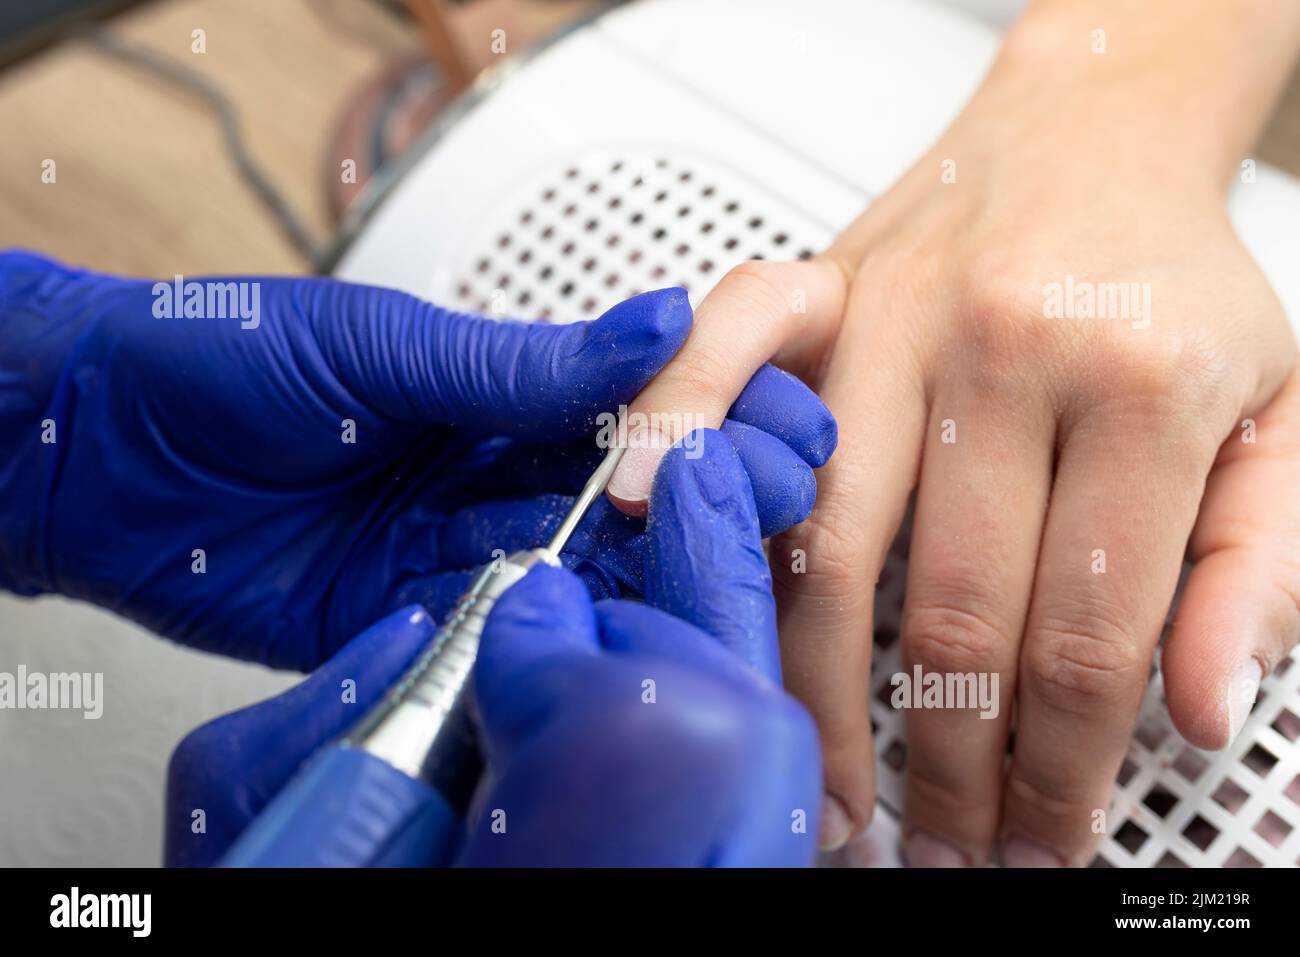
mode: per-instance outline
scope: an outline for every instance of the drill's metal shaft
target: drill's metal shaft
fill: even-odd
[[[613,446],[608,451],[605,457],[589,479],[568,514],[545,550],[556,559],[590,507],[604,491],[625,450],[622,446]]]
[[[624,450],[612,448],[594,472],[547,548],[515,553],[481,569],[429,647],[386,695],[345,738],[348,745],[366,750],[414,778],[428,782],[457,808],[466,806],[482,766],[466,704],[470,676],[487,616],[501,595],[526,575],[530,568],[541,563],[559,566],[559,554],[591,505],[601,496]]]

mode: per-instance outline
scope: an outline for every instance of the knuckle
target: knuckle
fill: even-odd
[[[1024,667],[1026,684],[1029,690],[1050,707],[1068,714],[1091,715],[1101,708],[1117,705],[1145,683],[1148,664],[1138,650],[1137,642],[1106,618],[1083,613],[1063,619],[1045,621],[1036,628],[1026,644]]]
[[[963,262],[955,345],[970,360],[967,374],[975,387],[986,382],[990,389],[1005,388],[1008,375],[1033,375],[1039,367],[1074,369],[1074,381],[1097,402],[1122,402],[1164,416],[1200,417],[1225,404],[1224,389],[1245,390],[1240,374],[1234,374],[1226,339],[1210,327],[1187,324],[1150,326],[1122,318],[1081,319],[1064,324],[1049,315],[1045,291],[1061,283],[1044,283],[1045,271],[1031,264],[1041,261],[1041,252],[1015,244],[977,252]],[[1106,314],[1129,315],[1123,302],[1106,306]],[[1098,283],[1103,291],[1125,284]]]
[[[1022,238],[1007,237],[1007,241],[987,245],[964,256],[960,263],[965,282],[964,291],[969,302],[1001,306],[1015,303],[1041,312],[1042,271],[1031,265],[1041,260],[1041,254]]]
[[[929,253],[912,242],[901,240],[895,244],[874,249],[867,253],[857,266],[849,285],[850,298],[858,303],[857,307],[869,315],[886,315],[890,313],[913,312],[931,296],[939,275],[938,267]]]
[[[970,369],[976,376],[985,373],[995,377],[994,382],[1000,382],[1009,370],[1028,370],[1034,366],[1033,359],[1046,355],[1054,339],[1052,325],[1043,318],[1041,296],[1035,296],[1035,282],[1018,269],[1007,265],[999,258],[983,257],[967,270],[959,314],[958,342],[963,354],[971,358]]]
[[[927,602],[910,602],[904,613],[903,622],[904,647],[911,663],[920,665],[925,672],[953,674],[987,670],[1001,658],[1009,643],[999,629],[979,614],[952,603]]]
[[[727,393],[725,382],[729,380],[724,371],[730,366],[730,361],[713,347],[701,342],[688,342],[688,346],[681,351],[663,371],[660,378],[678,398],[678,402],[690,406],[705,406],[726,408],[735,397]],[[675,411],[704,412],[699,408],[679,409]]]
[[[856,521],[846,514],[833,497],[818,502],[807,519],[776,538],[772,551],[774,571],[774,584],[779,596],[797,591],[814,598],[833,598],[849,590],[862,589],[867,577],[867,563],[863,552],[862,538],[853,531]],[[804,560],[801,570],[796,570],[793,558],[800,553]]]
[[[963,317],[957,336],[959,354],[963,359],[964,377],[971,387],[979,389],[977,395],[996,394],[1006,389],[1009,374],[1027,372],[1034,366],[1025,362],[1026,356],[1034,354],[1041,348],[1029,322],[1007,309],[976,311],[972,309]]]
[[[1222,349],[1202,336],[1182,333],[1154,335],[1131,334],[1126,330],[1108,330],[1098,335],[1094,343],[1093,364],[1098,373],[1093,380],[1099,383],[1108,382],[1111,394],[1133,402],[1153,415],[1201,417],[1223,401],[1223,385],[1228,379],[1228,362]]]
[[[861,303],[860,308],[872,315],[906,314],[921,317],[935,301],[935,293],[947,271],[945,266],[933,253],[914,242],[904,241],[895,246],[872,251],[863,261],[852,283],[852,296]]]
[[[749,260],[734,267],[727,273],[719,287],[729,295],[750,308],[756,316],[767,319],[779,319],[791,315],[791,305],[780,277],[782,264],[756,260]]]
[[[971,786],[971,782],[958,775],[947,772],[947,765],[940,762],[923,761],[914,756],[907,764],[907,810],[910,815],[920,808],[930,809],[928,816],[945,820],[955,827],[969,828],[971,824],[989,816],[990,809],[996,807],[996,795]]]
[[[1097,802],[1084,793],[1067,791],[1067,782],[1055,781],[1048,785],[1038,783],[1025,773],[1025,768],[1018,762],[1014,762],[1007,776],[1007,805],[1017,807],[1022,818],[1027,812],[1040,826],[1045,824],[1047,830],[1058,831],[1062,823],[1077,825],[1080,820],[1087,821],[1089,816],[1080,813],[1080,806],[1093,807]]]

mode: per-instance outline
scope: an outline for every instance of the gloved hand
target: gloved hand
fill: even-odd
[[[820,764],[816,732],[805,711],[774,684],[777,654],[773,604],[752,492],[742,461],[723,434],[705,431],[701,458],[693,460],[680,448],[668,455],[655,483],[645,540],[647,605],[609,599],[595,603],[571,572],[538,567],[499,600],[483,634],[474,689],[489,770],[460,862],[466,864],[803,865],[812,859],[819,812]],[[170,865],[212,864],[316,749],[344,732],[404,669],[435,630],[419,609],[406,609],[364,632],[304,683],[279,697],[215,720],[191,733],[176,750],[169,770],[165,861]],[[355,704],[340,702],[340,684],[354,679]]]
[[[678,447],[668,453],[657,473],[649,505],[646,604],[607,599],[593,605],[577,579],[565,570],[537,567],[499,600],[488,621],[474,674],[490,781],[479,799],[461,863],[474,865],[663,866],[804,866],[814,859],[820,812],[820,754],[816,730],[805,710],[779,688],[775,609],[752,493],[741,462],[722,434],[703,429],[705,455],[693,461]]]
[[[273,698],[214,719],[189,733],[174,750],[169,764],[164,823],[164,863],[168,866],[211,866],[319,747],[345,734],[392,685],[434,635],[437,623],[418,605],[398,610],[362,632],[298,685]]]
[[[596,322],[557,326],[499,322],[451,313],[399,292],[320,279],[249,278],[201,282],[207,315],[215,314],[219,292],[243,294],[226,300],[229,318],[159,318],[192,304],[169,283],[122,279],[73,270],[29,253],[0,253],[0,586],[25,595],[56,592],[97,603],[185,644],[280,667],[313,668],[385,611],[418,601],[440,619],[476,567],[513,549],[543,545],[600,455],[591,438],[596,417],[630,399],[677,350],[690,328],[690,308],[680,289],[649,293],[616,307]],[[815,486],[810,466],[821,465],[835,445],[834,423],[824,406],[798,380],[767,367],[737,402],[727,429],[753,479],[765,534],[799,522],[811,507]],[[604,507],[564,556],[601,594],[640,589],[639,526]]]

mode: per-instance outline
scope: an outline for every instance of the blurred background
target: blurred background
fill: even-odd
[[[559,30],[612,4],[601,0],[28,0],[0,5],[0,182],[0,246],[24,245],[91,268],[131,274],[250,272],[301,272],[329,247],[343,212],[377,168],[401,154],[478,75]],[[41,180],[42,162],[56,159],[57,190]],[[356,162],[356,182],[344,182],[340,166],[346,158]]]
[[[568,26],[617,4],[611,0],[27,0],[0,5],[0,183],[0,246],[24,245],[88,267],[136,275],[236,272],[296,272],[310,269],[328,253],[345,211],[374,171],[403,153],[477,77]],[[1294,82],[1257,152],[1259,158],[1300,174],[1300,83]],[[1023,4],[1015,0],[952,0],[951,4],[1000,26]],[[41,163],[56,158],[59,189],[41,182]],[[356,161],[356,183],[342,182],[339,165],[347,158]],[[200,30],[205,53],[194,52]]]

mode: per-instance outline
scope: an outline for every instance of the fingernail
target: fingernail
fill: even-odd
[[[921,830],[913,831],[906,843],[904,852],[908,865],[915,868],[963,868],[969,866],[969,861],[965,854],[949,842]]]
[[[843,848],[843,862],[845,866],[865,869],[892,866],[894,858],[889,847],[885,846],[869,830],[858,837],[849,841]]]
[[[644,426],[629,434],[627,442],[628,446],[607,486],[607,494],[615,506],[625,514],[642,517],[646,514],[650,495],[658,465],[672,444],[671,438],[657,429]]]
[[[852,822],[843,804],[834,796],[827,794],[823,799],[819,843],[819,848],[824,851],[834,851],[844,846],[848,841],[852,831]]]
[[[1010,868],[1065,868],[1065,862],[1059,855],[1038,844],[1019,837],[1009,838],[1002,846],[1001,857],[1002,866]]]
[[[1229,726],[1228,737],[1224,747],[1230,744],[1238,737],[1248,718],[1255,703],[1263,675],[1262,667],[1256,659],[1251,657],[1238,668],[1229,685],[1227,699],[1227,710]]]

